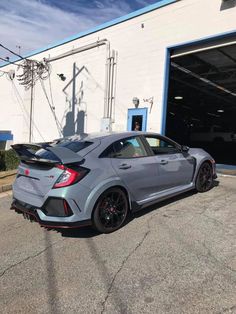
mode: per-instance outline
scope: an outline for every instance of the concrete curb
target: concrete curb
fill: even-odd
[[[8,197],[12,195],[12,191],[6,191],[8,192],[4,192],[0,193],[0,199],[6,197]]]
[[[12,190],[12,184],[8,184],[0,186],[0,193],[5,192]]]

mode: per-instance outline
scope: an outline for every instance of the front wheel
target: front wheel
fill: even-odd
[[[92,219],[93,225],[99,232],[104,233],[110,233],[120,228],[123,224],[127,216],[129,207],[127,197],[124,191],[119,188],[114,187],[104,192],[99,198],[96,205],[94,210]]]
[[[199,170],[196,181],[196,190],[199,192],[206,192],[210,190],[212,188],[213,184],[213,172],[212,167],[208,162],[204,162],[206,163],[203,163]]]

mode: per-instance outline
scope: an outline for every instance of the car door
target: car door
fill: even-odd
[[[156,192],[157,173],[156,160],[155,156],[150,156],[146,150],[144,144],[139,136],[135,136],[133,137],[125,138],[118,141],[113,144],[113,152],[110,156],[112,165],[116,173],[120,177],[127,189],[132,195],[135,200],[139,201],[149,197]]]
[[[186,152],[182,152],[179,146],[175,143],[164,137],[156,135],[146,135],[145,138],[156,159],[157,172],[158,184],[158,191],[161,191],[176,187],[184,186],[190,184],[192,180],[195,166],[195,161],[193,157]]]

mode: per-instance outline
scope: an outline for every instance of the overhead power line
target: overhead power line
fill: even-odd
[[[55,108],[51,103],[48,96],[44,83],[42,79],[40,79],[41,86],[44,93],[49,106],[55,121],[60,137],[62,134],[62,127],[57,117],[55,112]]]
[[[49,100],[45,89],[43,84],[43,80],[47,79],[50,75],[51,67],[48,63],[44,61],[40,61],[24,58],[19,54],[13,51],[0,43],[0,47],[6,50],[21,59],[16,61],[10,61],[9,58],[0,58],[2,60],[10,64],[14,64],[18,67],[17,70],[21,67],[22,69],[22,73],[16,76],[19,84],[24,86],[26,90],[29,89],[31,90],[30,106],[29,121],[29,142],[31,142],[33,137],[33,126],[36,128],[40,136],[43,138],[39,130],[36,126],[34,122],[32,117],[33,111],[34,89],[35,84],[39,79],[43,89],[48,102],[54,117],[59,133],[61,133],[61,127],[54,111],[54,105],[51,105]],[[11,80],[14,78],[10,71],[9,77]],[[51,93],[52,104],[53,104],[52,91]],[[15,76],[15,71],[13,75]],[[51,89],[51,84],[50,87]]]
[[[23,67],[23,65],[19,64],[18,64],[15,62],[11,61],[8,59],[7,59],[0,57],[0,61],[1,59],[3,61],[11,64],[19,67]]]
[[[26,107],[25,106],[24,101],[21,96],[14,82],[12,82],[13,89],[16,97],[16,99],[21,108],[23,115],[23,117],[27,125],[29,125],[29,121],[30,115]],[[33,119],[32,118],[32,123],[34,127],[37,131],[39,135],[42,139],[44,142],[45,140],[45,139],[41,133],[38,127]],[[26,118],[25,116],[26,114]]]
[[[16,57],[17,55],[20,59],[24,60],[26,58],[24,58],[20,55],[16,53],[10,49],[1,44],[0,43],[0,47],[1,47],[11,53],[15,55]]]

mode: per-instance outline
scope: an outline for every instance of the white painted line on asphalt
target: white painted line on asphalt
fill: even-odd
[[[224,177],[236,178],[236,175],[231,175],[227,174],[217,173],[217,176]]]

